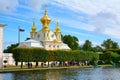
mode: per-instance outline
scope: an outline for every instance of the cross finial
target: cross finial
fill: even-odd
[[[45,8],[44,15],[47,15],[47,6],[45,4]]]
[[[58,26],[59,25],[58,20],[58,18],[56,18],[56,26]]]
[[[35,26],[35,18],[33,18],[33,26]]]

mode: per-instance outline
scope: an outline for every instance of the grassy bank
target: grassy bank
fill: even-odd
[[[10,72],[21,71],[19,72],[25,71],[29,71],[42,70],[46,70],[50,69],[48,70],[53,69],[66,69],[79,68],[94,68],[94,66],[70,66],[64,67],[66,66],[62,67],[46,67],[40,68],[42,67],[38,68],[33,68],[35,67],[31,68],[27,68],[25,65],[23,68],[20,68],[20,66],[15,67],[17,66],[7,66],[6,68],[0,69],[0,73],[5,73]],[[100,65],[97,67],[111,67],[113,65]]]

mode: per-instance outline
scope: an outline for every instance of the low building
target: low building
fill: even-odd
[[[4,53],[3,56],[3,63],[4,67],[6,65],[15,65],[15,62],[13,58],[13,54],[11,53]]]

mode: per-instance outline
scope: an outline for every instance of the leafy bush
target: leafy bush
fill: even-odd
[[[39,48],[15,48],[13,51],[13,56],[16,62],[34,62],[32,61],[36,62],[40,62],[39,61],[43,62],[50,61],[58,61],[62,62],[67,61],[77,61],[77,62],[81,61],[85,61],[98,60],[99,59],[99,55],[96,53],[87,51],[73,50],[68,51],[62,50],[51,51],[47,51],[43,49]]]

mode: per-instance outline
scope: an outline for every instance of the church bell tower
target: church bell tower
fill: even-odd
[[[30,32],[31,38],[31,39],[35,39],[36,34],[37,34],[36,30],[35,21],[33,19],[33,24],[31,30],[33,31]]]
[[[44,15],[40,20],[42,24],[42,31],[44,35],[42,39],[45,41],[49,40],[49,35],[48,37],[49,34],[50,29],[49,31],[49,25],[51,21],[52,20],[48,17],[47,12],[47,10],[45,8]]]
[[[55,31],[57,41],[60,42],[61,42],[61,34],[59,24],[57,19],[56,26],[56,33]]]

